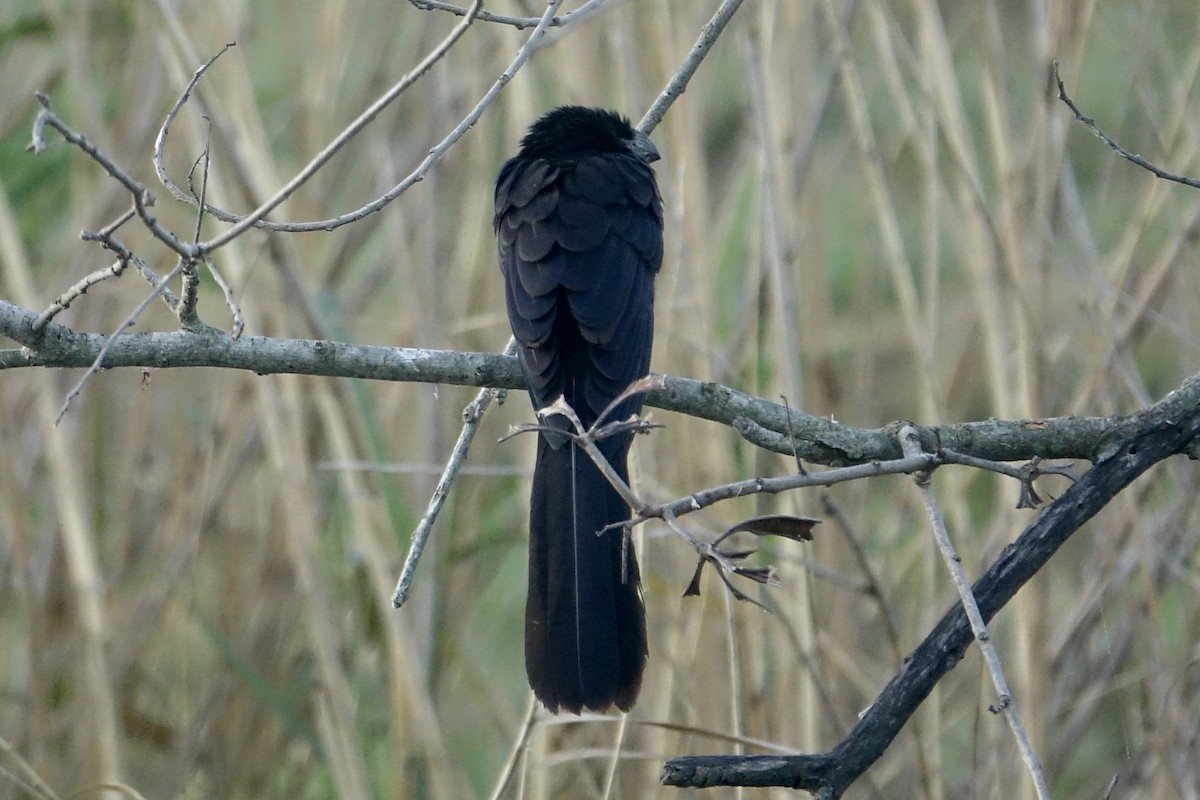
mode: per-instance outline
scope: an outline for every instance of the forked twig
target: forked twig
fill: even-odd
[[[161,182],[172,194],[176,199],[194,205],[197,200],[183,190],[171,179],[165,167],[164,158],[166,142],[172,124],[201,79],[212,65],[229,49],[236,46],[236,42],[229,42],[206,62],[195,70],[191,79],[166,115],[155,139],[152,160],[156,174]],[[208,211],[221,219],[217,209],[209,207]]]
[[[577,414],[561,394],[549,405],[537,411],[540,417],[559,415],[565,416],[574,428],[574,432],[553,428],[550,432],[557,433],[570,439],[585,452],[626,503],[633,508],[640,508],[645,505],[632,490],[626,481],[620,477],[596,444],[595,426],[586,429]]]
[[[441,59],[466,31],[476,17],[470,12],[423,60],[366,110],[327,146],[299,173],[273,196],[248,215],[238,215],[210,206],[207,211],[223,221],[235,223],[230,229],[199,245],[206,253],[224,245],[251,227],[280,232],[300,232],[329,231],[364,218],[381,210],[414,185],[422,180],[447,151],[473,126],[537,49],[563,0],[549,0],[546,10],[513,60],[474,107],[455,128],[433,147],[413,171],[379,198],[351,212],[330,219],[290,223],[268,221],[264,218],[305,182],[340,149],[390,103]],[[172,191],[181,200],[195,204],[177,185]],[[468,11],[477,13],[483,0],[476,0]]]
[[[184,260],[180,259],[176,265],[125,319],[105,341],[88,369],[67,395],[55,419],[56,426],[62,420],[74,398],[79,395],[88,380],[101,369],[101,365],[110,348],[120,334],[137,320],[149,305],[163,292],[167,283],[182,271]]]
[[[156,238],[183,258],[192,258],[195,254],[192,245],[182,242],[173,232],[161,225],[149,210],[155,203],[155,198],[144,185],[113,161],[84,135],[73,130],[51,110],[49,97],[44,92],[36,92],[35,97],[42,108],[35,119],[32,129],[31,141],[26,149],[37,154],[45,149],[44,129],[48,126],[59,132],[67,142],[80,149],[130,192],[137,215]]]
[[[128,266],[133,255],[126,250],[118,253],[118,260],[109,267],[90,273],[57,297],[34,321],[31,326],[33,331],[40,332],[55,316],[69,307],[73,301],[84,294],[93,286],[109,278],[119,277]],[[130,208],[113,222],[95,233],[83,231],[80,237],[86,241],[93,240],[102,242],[109,249],[116,250],[110,246],[112,234],[136,214],[135,208]]]

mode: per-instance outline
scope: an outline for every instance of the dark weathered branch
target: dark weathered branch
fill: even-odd
[[[960,604],[949,611],[910,656],[845,739],[825,754],[793,756],[710,756],[677,758],[666,764],[662,782],[676,786],[701,787],[722,785],[781,786],[805,789],[824,799],[836,798],[879,758],[938,681],[961,660],[972,639],[971,628]],[[985,622],[991,619],[1048,560],[1069,537],[1144,471],[1171,455],[1193,451],[1200,433],[1200,409],[1193,403],[1185,412],[1180,406],[1184,392],[1180,389],[1139,415],[1140,429],[1127,431],[1121,444],[1054,502],[1009,546],[972,587]]]

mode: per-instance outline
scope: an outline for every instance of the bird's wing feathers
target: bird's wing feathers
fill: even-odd
[[[626,387],[648,371],[653,332],[653,278],[662,262],[662,204],[650,167],[631,155],[609,153],[587,157],[568,165],[555,165],[543,159],[511,159],[502,169],[497,183],[495,214],[501,268],[505,275],[509,318],[521,349],[521,360],[535,406],[542,407],[564,391],[568,371],[582,373],[585,407],[575,409],[587,423]],[[569,313],[571,326],[585,344],[588,365],[566,363],[556,349],[566,321],[558,316]],[[639,399],[620,410],[622,417],[641,408]]]
[[[514,168],[511,180],[506,181],[503,172],[497,187],[497,208],[501,201],[500,193],[503,189],[506,196],[503,200],[505,206],[511,208],[524,208],[548,185],[555,181],[559,174],[558,168],[543,159],[530,162],[525,162],[522,169]]]
[[[623,204],[626,191],[621,166],[623,160],[635,165],[641,163],[631,156],[618,154],[603,154],[579,159],[564,176],[563,187],[568,194],[578,197],[584,197],[601,206],[613,206]]]

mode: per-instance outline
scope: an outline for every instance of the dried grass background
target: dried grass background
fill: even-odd
[[[11,774],[22,759],[59,795],[116,781],[150,798],[486,798],[518,740],[529,702],[521,656],[526,512],[533,439],[494,444],[510,423],[532,418],[524,396],[490,412],[418,573],[415,598],[399,612],[388,603],[402,556],[475,390],[190,369],[98,374],[57,428],[52,419],[78,374],[30,369],[0,375],[0,764]],[[1049,65],[1056,58],[1075,100],[1121,143],[1172,170],[1200,174],[1200,18],[1190,0],[912,2],[760,0],[747,3],[655,135],[668,220],[667,253],[659,281],[655,370],[710,379],[854,425],[1114,413],[1139,408],[1198,370],[1200,192],[1161,182],[1121,160],[1075,122],[1053,93]],[[207,76],[199,97],[215,129],[210,199],[227,209],[252,209],[446,34],[457,19],[397,2],[71,2],[7,0],[0,20],[0,296],[37,310],[108,257],[76,236],[120,214],[128,195],[60,139],[38,158],[25,153],[37,88],[49,91],[58,113],[147,183],[157,126],[193,70],[229,40],[238,43]],[[682,753],[820,751],[836,742],[955,597],[904,477],[720,505],[693,523],[714,530],[753,513],[788,511],[822,516],[815,543],[770,548],[784,585],[765,592],[777,615],[733,602],[709,573],[702,599],[680,599],[694,563],[690,549],[655,526],[639,534],[653,652],[641,700],[630,718],[537,718],[506,797],[693,797],[657,784],[662,760]],[[508,338],[490,223],[493,176],[541,111],[565,102],[612,106],[637,119],[681,61],[716,2],[622,2],[543,49],[432,174],[380,214],[328,234],[244,236],[217,256],[256,334],[495,352]],[[1119,774],[1113,797],[1200,798],[1200,524],[1196,466],[1175,458],[1141,479],[1063,549],[991,627],[1055,798],[1099,798]],[[298,221],[335,216],[373,199],[400,179],[468,112],[527,34],[478,22],[449,55],[274,216]],[[856,797],[1031,798],[1032,790],[974,649],[850,794]],[[795,468],[713,424],[659,412],[668,429],[638,441],[637,489],[656,501],[736,479]],[[934,480],[968,571],[974,575],[1034,517],[1014,508],[1016,484],[956,466]],[[60,319],[81,330],[109,331],[141,300],[146,287],[131,274],[95,288]],[[193,103],[176,126],[168,164],[179,179],[202,149],[207,127]],[[190,231],[193,214],[160,194],[157,212],[174,230]],[[206,283],[199,311],[210,324],[229,326],[219,292]],[[162,272],[174,262],[143,238],[128,243]],[[541,3],[496,0],[491,11],[539,14]],[[789,791],[708,790],[702,797],[789,796]],[[155,307],[137,329],[172,329],[171,315]],[[30,796],[0,776],[0,799]]]

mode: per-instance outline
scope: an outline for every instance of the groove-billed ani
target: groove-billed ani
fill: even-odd
[[[659,157],[649,139],[612,111],[570,106],[548,112],[529,129],[518,154],[501,168],[495,192],[495,226],[509,318],[533,406],[540,411],[562,395],[586,427],[632,382],[648,373],[653,335],[653,280],[662,262],[662,203],[650,163]],[[598,532],[629,517],[630,509],[586,454],[557,430],[572,430],[563,415],[546,415],[539,441],[532,488],[525,649],[527,676],[536,696],[550,711],[632,707],[638,695],[647,654],[645,617],[635,556],[621,528]],[[601,439],[599,449],[624,480],[632,432]],[[641,410],[641,396],[625,399],[607,420],[621,420]]]

